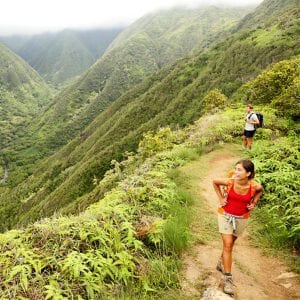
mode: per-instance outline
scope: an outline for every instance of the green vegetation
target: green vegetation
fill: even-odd
[[[44,219],[21,230],[15,230],[2,234],[0,246],[2,275],[1,282],[2,297],[15,298],[38,297],[42,299],[95,298],[121,299],[125,297],[148,299],[169,288],[178,288],[178,254],[188,246],[189,236],[188,226],[190,218],[189,213],[190,196],[178,186],[180,179],[174,170],[218,143],[233,142],[238,136],[243,123],[242,115],[244,106],[240,105],[234,109],[227,108],[221,113],[206,116],[184,130],[172,131],[168,128],[163,128],[155,134],[147,133],[139,144],[137,155],[127,154],[127,159],[120,163],[113,162],[114,168],[106,173],[102,181],[94,177],[93,201],[99,201],[77,216],[59,217]],[[297,202],[297,172],[299,157],[298,152],[290,146],[296,144],[294,135],[292,139],[278,138],[282,132],[290,131],[291,125],[283,117],[279,123],[274,110],[267,107],[260,109],[269,121],[267,128],[260,129],[256,139],[266,140],[273,139],[256,147],[251,155],[256,159],[258,177],[264,183],[265,193],[257,215],[270,211],[270,205],[275,217],[269,214],[264,224],[269,230],[262,233],[278,238],[272,243],[281,245],[289,240],[290,246],[299,247],[298,235]],[[280,222],[284,234],[278,234],[278,221],[274,227],[274,218]],[[282,172],[291,174],[282,181]],[[31,201],[32,194],[25,204]],[[72,212],[72,206],[67,207]]]
[[[259,179],[265,188],[265,193],[260,204],[262,207],[258,216],[263,220],[259,222],[259,234],[268,238],[268,244],[274,246],[279,249],[286,248],[300,249],[300,213],[299,209],[300,205],[299,189],[300,181],[299,177],[300,173],[299,138],[293,131],[289,131],[289,137],[283,138],[273,141],[266,141],[259,144],[251,154],[255,159],[255,163],[259,174]]]
[[[232,95],[230,102],[234,103],[250,94],[252,87],[259,88],[254,81],[241,87],[248,77],[253,77],[258,70],[268,63],[265,54],[267,48],[259,48],[259,52],[254,51],[251,44],[242,49],[240,47],[248,37],[242,32],[237,32],[224,42],[217,44],[212,50],[181,60],[172,66],[166,67],[125,93],[94,119],[94,121],[74,139],[69,139],[91,121],[90,117],[96,115],[100,107],[96,105],[100,96],[96,93],[90,95],[91,106],[82,109],[84,90],[89,90],[84,77],[78,89],[69,88],[59,94],[62,99],[70,99],[70,102],[60,101],[50,107],[47,112],[30,127],[31,135],[24,135],[24,139],[19,139],[20,144],[13,149],[7,149],[8,162],[11,170],[8,185],[1,187],[0,198],[3,204],[1,219],[4,228],[10,228],[18,224],[26,224],[43,216],[51,216],[54,212],[74,213],[82,210],[95,201],[95,195],[103,196],[107,187],[96,193],[94,182],[102,179],[105,173],[111,166],[111,160],[122,160],[126,151],[136,151],[140,140],[146,131],[155,131],[162,126],[169,126],[174,129],[186,126],[203,114],[205,109],[204,98],[217,87],[226,97]],[[292,81],[287,81],[277,94],[278,99],[285,99],[283,91],[288,92],[293,102],[294,81],[297,83],[297,72],[291,72]],[[273,48],[273,54],[277,52],[276,59],[295,54],[300,48],[295,47],[285,51],[280,48]],[[268,128],[283,130],[276,117],[265,113]],[[242,126],[242,118],[235,126],[234,132],[225,132],[226,141],[232,140],[231,134],[239,137]],[[37,164],[38,160],[66,143],[70,142],[50,157]],[[292,70],[297,63],[297,58],[288,62],[282,62],[287,70]],[[221,123],[216,123],[219,130],[218,136],[224,134]],[[240,70],[241,77],[233,76],[236,67]],[[290,30],[295,24],[294,19],[290,19]],[[272,132],[264,131],[265,137],[272,136]],[[75,117],[70,112],[76,108],[78,112]],[[243,50],[235,57],[235,50]],[[276,72],[276,65],[268,72]],[[88,72],[96,72],[96,66]],[[256,103],[266,103],[258,99]],[[260,59],[265,63],[260,65]],[[299,39],[295,39],[296,46]],[[60,127],[57,131],[52,129]],[[234,56],[235,62],[231,63]]]
[[[94,124],[86,131],[90,133],[82,133],[91,122],[108,107],[111,102],[117,100],[123,94],[150,75],[194,50],[201,50],[209,46],[219,35],[232,26],[248,11],[244,9],[221,9],[213,7],[194,10],[177,10],[158,13],[154,16],[147,16],[138,21],[120,35],[117,38],[105,53],[88,71],[58,94],[46,111],[29,126],[23,139],[18,140],[18,145],[8,150],[11,161],[10,168],[13,172],[16,168],[15,163],[23,169],[22,176],[33,172],[32,167],[40,158],[49,156],[80,134],[85,137],[90,135],[94,128],[97,129]],[[162,73],[127,95],[121,106],[125,106],[129,102],[141,95],[173,69],[167,69]],[[165,93],[168,89],[169,84],[167,81],[162,88],[167,89],[156,92],[156,96],[163,99]],[[25,178],[18,174],[11,179],[11,184],[16,185]],[[141,132],[132,146],[122,146],[122,148],[135,149],[141,136]],[[102,117],[96,122],[102,124],[108,119],[113,118],[113,111],[111,115],[105,114],[104,121]],[[191,73],[196,74],[197,70],[189,68],[183,78],[189,78]],[[138,123],[139,124],[152,117],[151,113]],[[191,79],[184,79],[180,86],[187,83]],[[71,47],[66,45],[66,54]],[[63,62],[70,62],[70,57],[67,58]],[[53,47],[49,50],[52,58]],[[156,98],[151,100],[155,106]],[[105,165],[107,167],[112,156]],[[40,63],[47,63],[47,59]],[[121,130],[124,134],[125,127]],[[113,144],[110,139],[109,145]],[[114,157],[119,158],[120,154]],[[151,97],[150,92],[147,97]]]
[[[290,0],[288,4],[273,0],[264,2],[252,16],[248,15],[228,38],[215,44],[212,48],[164,67],[137,85],[140,80],[158,68],[157,58],[153,57],[153,51],[158,47],[146,36],[157,33],[159,21],[155,21],[147,34],[136,25],[121,36],[119,46],[116,41],[104,56],[77,83],[64,89],[33,124],[24,130],[22,115],[12,113],[8,118],[12,128],[6,127],[9,134],[14,126],[18,128],[18,140],[2,145],[2,176],[9,165],[9,183],[0,183],[0,219],[3,233],[0,237],[0,298],[19,299],[148,299],[159,297],[166,289],[178,287],[179,255],[188,247],[190,239],[189,227],[191,195],[182,187],[178,168],[202,154],[226,143],[239,142],[244,122],[244,104],[252,100],[256,110],[264,114],[266,127],[257,130],[253,151],[244,153],[256,161],[258,181],[262,181],[265,191],[254,217],[260,221],[254,238],[267,241],[272,247],[300,251],[299,230],[299,40],[299,8]],[[9,102],[8,108],[17,107],[14,95],[20,82],[22,92],[32,81],[23,82],[26,74],[13,76],[9,66],[0,72],[1,92]],[[25,102],[24,111],[38,112],[39,106],[31,106]],[[300,271],[299,257],[293,256],[294,270]],[[204,223],[202,231],[210,224],[209,217]],[[206,238],[204,234],[197,239],[203,243]],[[289,36],[294,36],[287,44],[283,43]],[[272,33],[268,40],[264,33],[268,31]],[[280,39],[274,41],[274,35],[280,35]],[[265,16],[266,10],[273,13]],[[277,18],[279,25],[273,25]]]
[[[227,105],[228,107],[229,102],[228,98],[217,89],[213,89],[215,90],[210,91],[203,99],[204,112],[214,112],[220,109],[224,109]]]
[[[94,298],[121,299],[128,297],[135,299],[149,299],[170,288],[178,288],[178,255],[188,246],[189,236],[189,212],[190,196],[180,188],[183,184],[175,169],[198,157],[196,153],[202,153],[215,145],[229,141],[234,141],[241,124],[240,117],[243,107],[236,109],[228,108],[224,112],[211,116],[206,116],[184,130],[172,132],[169,128],[163,128],[155,134],[149,132],[141,142],[137,154],[131,154],[121,163],[114,162],[114,168],[106,173],[102,181],[94,180],[95,189],[99,191],[111,182],[114,187],[94,204],[77,216],[46,218],[21,230],[8,231],[0,236],[1,266],[2,270],[1,287],[2,297],[21,299],[21,297],[38,297],[42,299]],[[272,204],[274,213],[286,209],[285,216],[290,216],[291,207],[284,198],[277,200],[276,193],[285,197],[281,190],[290,187],[290,198],[295,204],[295,216],[298,207],[294,193],[298,183],[293,181],[298,173],[286,177],[284,182],[272,178],[282,178],[280,172],[291,172],[298,167],[299,156],[283,138],[275,138],[271,142],[257,146],[252,154],[256,160],[258,178],[264,183],[265,191],[258,213],[264,214]],[[297,218],[293,224],[289,218],[280,218],[282,222],[288,221],[289,233],[294,232],[297,237]],[[258,137],[263,141],[271,130],[265,127]],[[274,153],[278,153],[282,161],[272,168],[275,161]],[[275,119],[274,111],[270,110],[266,115],[272,120],[271,115]],[[272,222],[263,224],[272,229]],[[286,157],[285,152],[289,151],[290,155]],[[279,148],[270,147],[271,143]],[[299,247],[296,242],[293,247]],[[179,140],[173,136],[180,136]],[[282,170],[284,164],[288,165]]]
[[[243,87],[246,93],[246,97],[251,103],[267,104],[271,103],[271,105],[278,109],[279,115],[283,116],[285,115],[294,118],[299,118],[300,116],[299,94],[300,84],[299,77],[300,79],[300,57],[289,61],[282,61],[271,68],[265,71],[254,80]]]
[[[64,85],[67,81],[81,74],[89,68],[104,52],[110,43],[122,29],[119,28],[111,29],[104,29],[80,31],[70,30],[66,30],[56,33],[46,33],[30,36],[31,35],[22,36],[24,35],[5,36],[0,38],[9,48],[19,55],[33,67],[47,82],[60,87]]]
[[[1,267],[3,271],[1,275],[1,297],[20,299],[24,297],[38,297],[42,299],[67,299],[75,297],[79,299],[91,299],[104,297],[108,299],[121,299],[125,294],[137,298],[153,294],[158,290],[174,287],[178,282],[178,266],[175,257],[187,246],[188,232],[188,223],[187,206],[190,198],[178,190],[176,186],[167,175],[169,170],[178,166],[188,160],[188,156],[182,154],[182,148],[172,153],[163,152],[143,163],[144,150],[143,146],[135,157],[129,157],[122,172],[118,165],[103,180],[109,180],[114,172],[125,178],[100,201],[78,216],[45,219],[22,230],[14,230],[1,235]],[[134,172],[130,171],[133,166],[137,166]],[[159,142],[164,145],[164,137]],[[144,148],[148,142],[143,141]]]
[[[0,42],[0,101],[1,105],[0,110],[0,143],[1,159],[7,162],[7,152],[3,149],[10,145],[14,145],[17,139],[22,135],[23,129],[33,118],[45,108],[51,95],[51,92],[49,88],[38,74],[23,61],[2,44]]]

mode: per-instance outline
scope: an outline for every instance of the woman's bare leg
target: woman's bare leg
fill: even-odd
[[[229,234],[221,234],[223,243],[223,250],[222,254],[224,269],[224,273],[231,273],[232,263],[232,252],[235,240],[237,239],[237,237]]]

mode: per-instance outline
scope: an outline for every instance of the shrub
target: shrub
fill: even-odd
[[[208,94],[207,93],[203,100],[204,110],[204,112],[215,112],[219,109],[224,109],[229,103],[229,99],[217,89],[213,89],[215,90],[211,90]]]

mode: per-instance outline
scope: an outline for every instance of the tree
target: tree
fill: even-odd
[[[300,118],[300,77],[296,77],[293,83],[293,84],[280,95],[279,96],[274,98],[271,103],[273,107],[277,108],[277,114],[281,116],[288,116],[293,118],[298,119]]]
[[[294,79],[300,76],[300,58],[289,60],[284,60],[274,65],[270,68],[263,72],[252,81],[244,85],[241,89],[244,91],[249,102],[256,104],[269,104],[274,98],[284,94],[287,89],[294,84]]]
[[[212,90],[205,96],[203,100],[204,108],[204,112],[214,112],[218,110],[218,109],[222,109],[226,107],[229,103],[229,102],[228,98],[217,89],[213,89],[215,90]]]

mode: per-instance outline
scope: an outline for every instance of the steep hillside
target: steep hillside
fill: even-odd
[[[297,0],[290,0],[286,1],[276,0],[264,0],[257,10],[254,11],[244,18],[237,28],[239,30],[244,28],[248,30],[251,29],[264,28],[264,27],[268,28],[275,24],[279,24],[282,26],[289,27],[290,23],[289,24],[289,20],[291,20],[298,15],[298,11],[299,1]]]
[[[208,7],[195,10],[176,10],[159,12],[155,15],[147,16],[134,24],[119,37],[105,54],[82,76],[74,84],[69,86],[57,95],[52,106],[28,128],[28,134],[33,136],[19,141],[18,153],[13,154],[13,162],[18,161],[23,165],[32,165],[32,156],[28,157],[27,153],[36,153],[38,157],[51,153],[68,142],[84,129],[101,112],[113,101],[119,97],[128,89],[141,81],[147,76],[158,70],[164,65],[188,53],[193,49],[203,49],[218,35],[231,26],[245,13],[245,9],[221,9],[214,7]],[[190,36],[190,43],[186,42]],[[31,147],[28,149],[28,142]]]
[[[25,60],[46,80],[57,85],[62,85],[66,81],[76,76],[80,75],[90,67],[104,52],[111,42],[121,30],[120,27],[115,29],[98,29],[82,31],[66,30],[56,33],[47,33],[31,36],[8,36],[0,38],[3,41],[15,52],[21,56]]]
[[[245,13],[245,9],[233,11],[210,7],[205,9],[161,12],[156,15],[147,16],[134,24],[130,28],[120,35],[100,60],[87,71],[76,83],[65,90],[57,97],[57,102],[46,114],[44,119],[49,120],[40,130],[46,138],[46,143],[50,146],[63,145],[72,138],[87,125],[102,111],[106,108],[108,104],[115,100],[131,87],[140,82],[147,76],[158,70],[163,66],[187,54],[194,49],[202,49],[212,42],[220,32],[231,26]],[[50,123],[55,122],[55,127]]]
[[[109,48],[124,47],[127,43],[128,39],[133,38],[137,33],[149,38],[153,43],[156,49],[155,57],[155,61],[159,68],[180,58],[195,51],[206,49],[211,43],[216,41],[218,36],[225,35],[225,30],[230,28],[234,25],[253,8],[222,8],[211,6],[212,7],[202,8],[195,10],[185,10],[181,8],[163,11],[158,14],[154,13],[148,15],[138,21],[120,34],[113,42]]]
[[[215,88],[219,88],[227,95],[240,100],[246,95],[239,89],[243,83],[257,75],[262,69],[275,62],[299,54],[299,7],[291,7],[291,16],[285,10],[281,18],[288,17],[290,26],[284,27],[277,23],[263,29],[267,31],[275,27],[280,35],[275,43],[265,40],[260,28],[237,31],[232,35],[206,52],[182,60],[170,67],[165,68],[123,95],[101,114],[76,138],[50,158],[42,163],[32,176],[11,190],[2,193],[2,197],[6,199],[9,203],[2,212],[3,222],[10,226],[18,222],[25,223],[31,220],[59,211],[72,212],[76,209],[81,210],[89,203],[95,201],[101,194],[93,194],[94,182],[101,178],[110,165],[111,159],[120,159],[126,151],[136,150],[138,143],[144,132],[166,125],[177,126],[184,126],[199,117],[203,111],[203,100],[208,91]],[[297,76],[295,72],[299,61],[295,59],[287,69],[287,73]],[[62,133],[53,138],[53,143],[65,138]],[[66,103],[62,101],[61,106],[57,108],[66,110]],[[18,174],[14,173],[11,178],[12,182],[17,179]],[[293,84],[288,80],[288,87]],[[256,37],[262,42],[257,43]],[[265,23],[263,17],[260,22]],[[19,214],[16,207],[20,207]],[[22,220],[19,219],[22,211]],[[256,11],[260,12],[261,6]]]
[[[20,131],[29,121],[49,103],[50,94],[50,90],[41,77],[26,63],[19,57],[9,50],[7,47],[0,43],[0,99],[1,103],[0,114],[0,151],[3,153],[4,148],[14,143]]]
[[[49,82],[53,82],[57,84],[61,83],[77,75],[79,75],[94,63],[95,59],[89,51],[73,33],[67,31],[56,35],[54,40],[46,47],[41,55],[33,61],[28,62]]]

